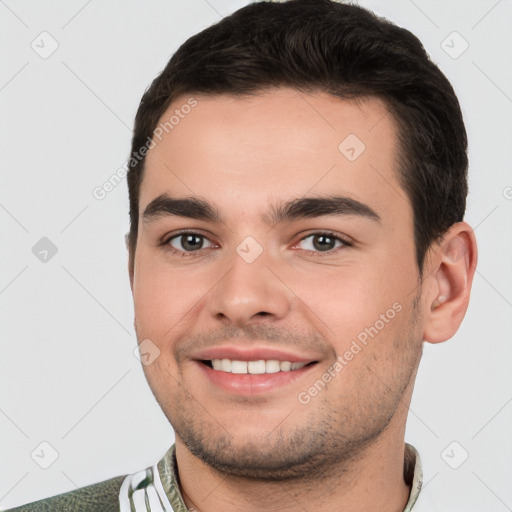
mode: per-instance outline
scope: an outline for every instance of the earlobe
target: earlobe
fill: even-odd
[[[430,270],[428,279],[430,285],[425,289],[430,290],[431,295],[427,300],[424,319],[424,330],[423,339],[431,343],[437,343],[445,341],[452,337],[459,328],[467,310],[477,259],[477,245],[473,230],[467,223],[461,222],[453,225],[444,236],[441,245],[433,244]]]

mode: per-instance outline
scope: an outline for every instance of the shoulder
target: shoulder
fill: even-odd
[[[119,492],[126,475],[120,476],[101,482],[77,489],[69,492],[10,509],[6,512],[79,512],[102,512],[119,511]]]

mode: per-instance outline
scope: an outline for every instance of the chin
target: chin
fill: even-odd
[[[294,426],[292,429],[281,426],[267,433],[260,432],[255,435],[245,433],[241,434],[237,424],[237,434],[232,435],[220,427],[207,429],[201,424],[189,425],[174,425],[176,433],[189,451],[204,463],[220,473],[231,476],[262,481],[284,481],[316,479],[331,472],[333,467],[337,467],[338,472],[343,471],[343,462],[351,460],[363,446],[373,440],[366,436],[361,438],[355,436],[349,443],[346,436],[332,438],[332,430],[325,424]]]

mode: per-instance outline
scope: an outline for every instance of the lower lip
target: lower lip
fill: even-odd
[[[259,374],[238,374],[215,370],[197,360],[196,364],[210,382],[228,392],[243,395],[260,395],[285,386],[299,379],[309,372],[317,364],[309,365],[297,370],[283,372]]]

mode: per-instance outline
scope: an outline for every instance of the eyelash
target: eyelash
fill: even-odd
[[[187,235],[192,235],[209,240],[205,235],[192,231],[185,230],[164,239],[159,245],[165,250],[183,257],[196,257],[201,255],[202,249],[195,251],[184,251],[176,249],[169,244],[170,241],[176,238]],[[298,243],[303,241],[310,237],[317,236],[326,236],[342,243],[342,246],[336,247],[327,251],[307,251],[313,255],[322,257],[332,255],[335,251],[341,249],[343,246],[350,247],[354,244],[346,239],[341,237],[333,232],[327,231],[319,231],[307,235],[300,239]]]

